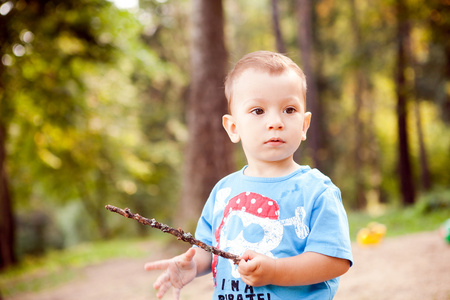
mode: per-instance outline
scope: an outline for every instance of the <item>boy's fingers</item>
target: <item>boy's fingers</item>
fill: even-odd
[[[185,252],[185,256],[186,260],[190,261],[192,260],[196,253],[196,252],[194,248],[190,248]]]
[[[158,298],[162,298],[171,286],[172,286],[170,281],[166,281],[159,287],[157,295]]]
[[[171,262],[172,263],[173,263],[173,259],[164,259],[166,260],[161,260],[147,263],[144,265],[144,269],[148,271],[153,270],[164,270],[168,268]],[[191,261],[195,255],[195,253],[196,253],[194,248],[189,248],[184,255],[184,260],[187,261]]]
[[[179,268],[183,269],[191,264],[194,256],[195,256],[195,249],[191,248],[181,255],[175,258],[174,261]]]
[[[255,252],[251,250],[248,250],[246,251],[242,254],[241,259],[245,260],[246,261],[253,259],[256,255],[256,252]]]
[[[241,259],[241,260],[238,267],[238,272],[242,275],[249,275],[257,268],[257,264],[251,261],[250,259],[247,261],[243,259]]]
[[[173,292],[174,298],[175,300],[179,300],[180,296],[181,289],[177,288],[173,288]]]
[[[246,261],[245,260],[241,260],[241,262],[239,264],[238,268],[238,272],[242,275],[247,275],[249,274],[248,265]]]
[[[171,260],[169,259],[165,260],[163,260],[152,262],[146,263],[144,266],[145,270],[149,271],[152,270],[162,270],[167,269],[168,266]]]
[[[165,272],[159,276],[155,282],[153,286],[155,289],[159,289],[162,285],[165,282],[170,281],[170,275],[166,272]]]

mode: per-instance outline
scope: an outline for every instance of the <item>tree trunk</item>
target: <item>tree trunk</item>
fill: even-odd
[[[365,149],[365,136],[364,138],[365,125],[362,120],[363,100],[363,95],[365,83],[365,79],[364,72],[358,68],[354,73],[355,88],[354,95],[355,112],[354,115],[354,135],[354,168],[355,172],[356,194],[356,204],[357,208],[362,209],[366,207],[365,188],[364,166],[365,164],[364,157],[364,152],[368,149]]]
[[[286,53],[286,48],[284,43],[280,25],[279,20],[279,15],[278,0],[271,0],[272,8],[272,14],[273,28],[276,40],[276,47],[278,52],[281,53]]]
[[[9,187],[7,170],[6,169],[6,151],[7,129],[8,121],[4,119],[11,115],[7,108],[9,102],[5,94],[4,78],[5,72],[5,66],[0,62],[0,90],[4,91],[0,95],[0,270],[16,263],[16,258],[14,253],[15,229],[15,224],[13,214],[12,201]],[[5,48],[8,43],[9,31],[5,30],[7,24],[6,17],[2,17],[0,20],[0,27],[5,29],[0,31],[0,38],[1,48]]]
[[[419,104],[420,106],[420,102],[416,99],[414,109],[415,107],[415,114],[417,133],[418,137],[419,149],[420,164],[421,176],[421,181],[422,187],[425,191],[429,191],[431,188],[431,178],[429,165],[428,161],[426,148],[424,138],[422,126],[421,116]]]
[[[4,124],[0,122],[0,270],[16,263],[16,258],[14,252],[14,243],[15,225],[13,216],[11,196],[9,190],[6,169],[5,165],[6,159],[6,129]]]
[[[357,208],[361,209],[365,208],[366,204],[365,189],[364,164],[363,153],[368,149],[365,149],[365,139],[364,135],[365,129],[365,125],[362,119],[362,112],[364,104],[363,95],[367,85],[366,73],[362,67],[362,63],[363,57],[360,55],[356,55],[356,61],[354,73],[354,102],[355,106],[354,121],[354,135],[355,139],[354,144],[355,145],[354,152],[354,164],[356,189],[355,200]],[[362,41],[358,17],[358,13],[355,0],[350,0],[352,13],[351,15],[352,33],[354,34],[355,48],[355,53],[359,53],[362,46]]]
[[[431,188],[431,179],[430,170],[427,157],[427,154],[424,137],[423,133],[421,115],[420,110],[420,101],[415,95],[419,94],[415,89],[415,84],[414,80],[410,80],[408,84],[411,86],[411,90],[415,92],[413,94],[414,100],[414,115],[415,115],[417,135],[419,147],[419,159],[420,163],[421,183],[421,188],[426,191],[429,191]],[[406,35],[404,44],[406,56],[415,74],[414,78],[416,78],[417,70],[417,61],[415,56],[410,33],[409,27]]]
[[[224,41],[224,22],[222,0],[193,0],[192,15],[191,60],[191,86],[187,109],[187,123],[189,135],[188,142],[186,146],[182,192],[176,222],[184,228],[191,229],[201,213],[202,208],[211,190],[217,181],[232,170],[232,145],[222,127],[222,117],[227,111],[227,104],[223,87],[227,64],[227,54]]]
[[[321,134],[320,136],[319,111],[319,107],[318,103],[319,99],[319,95],[316,78],[314,71],[314,67],[315,60],[313,47],[314,43],[313,37],[312,22],[313,9],[311,0],[297,0],[297,13],[299,18],[298,39],[302,62],[302,68],[306,76],[308,88],[307,93],[307,108],[312,114],[312,119],[310,127],[308,131],[308,145],[311,151],[311,155],[315,167],[320,168],[320,161],[319,156],[321,143],[320,142]],[[316,117],[318,121],[314,121]]]
[[[450,90],[448,87],[448,83],[450,80],[450,41],[449,37],[450,29],[450,6],[448,1],[426,1],[427,7],[426,9],[431,12],[428,16],[431,32],[431,39],[429,43],[435,47],[439,47],[443,52],[445,63],[442,64],[442,69],[437,72],[442,72],[442,83],[444,86],[442,90],[437,91],[435,98],[442,98],[439,102],[441,116],[445,122],[450,123]],[[442,96],[437,94],[442,93]]]
[[[407,17],[407,8],[403,0],[397,0],[396,4],[398,20],[397,45],[397,61],[396,82],[398,130],[398,137],[399,141],[398,148],[398,169],[400,177],[400,189],[403,205],[412,205],[415,201],[415,191],[413,182],[412,171],[409,154],[409,143],[407,131],[407,106],[408,88],[406,78],[404,73],[407,66],[407,57],[406,42],[410,30]]]

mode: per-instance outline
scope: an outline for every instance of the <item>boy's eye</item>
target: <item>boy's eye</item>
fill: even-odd
[[[256,108],[252,110],[251,109],[251,113],[256,115],[260,115],[264,113],[264,110],[261,108]]]
[[[284,112],[288,114],[291,114],[296,112],[296,109],[293,107],[289,107],[285,109]]]

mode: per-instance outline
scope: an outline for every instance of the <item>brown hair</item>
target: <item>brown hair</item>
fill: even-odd
[[[303,86],[302,87],[304,100],[306,106],[306,92],[307,88],[306,81],[306,77],[301,68],[288,57],[282,54],[269,51],[256,51],[246,55],[240,59],[229,73],[225,80],[225,96],[227,97],[229,112],[232,98],[232,87],[235,80],[245,71],[249,69],[253,69],[267,72],[272,75],[278,75],[288,70],[292,70],[299,76]]]

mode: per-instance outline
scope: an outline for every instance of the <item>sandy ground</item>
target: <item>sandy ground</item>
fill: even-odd
[[[399,300],[450,300],[450,245],[446,244],[439,236],[437,232],[424,232],[385,240],[382,244],[375,247],[363,248],[353,244],[353,251],[355,264],[341,279],[341,283],[335,300],[376,300],[380,299]],[[142,259],[118,259],[87,267],[81,270],[77,279],[53,289],[31,294],[23,294],[7,298],[6,300],[96,300],[101,299],[118,300],[128,299],[143,300],[156,299],[155,292],[151,287],[159,272],[145,272],[142,267],[146,261],[170,257],[176,252],[180,253],[180,249],[157,249],[152,245],[154,254]],[[182,290],[181,300],[211,300],[212,288],[212,278],[208,275],[197,279]],[[173,299],[170,292],[163,299]]]

